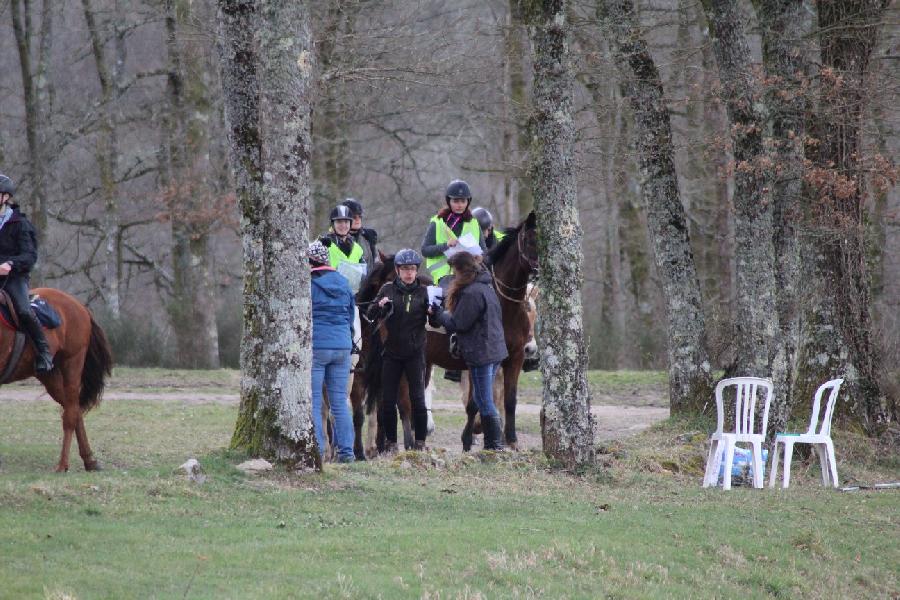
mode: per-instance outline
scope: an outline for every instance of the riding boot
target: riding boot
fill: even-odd
[[[21,327],[24,329],[31,339],[35,347],[37,354],[35,361],[35,371],[39,374],[49,373],[53,368],[53,357],[50,351],[48,343],[44,334],[43,329],[34,315],[30,312],[19,315]]]
[[[484,431],[484,449],[489,450],[500,451],[504,450],[503,435],[501,424],[501,420],[499,416],[490,416],[486,417],[482,414],[482,427]]]

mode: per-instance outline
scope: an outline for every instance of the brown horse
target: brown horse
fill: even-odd
[[[529,302],[526,294],[529,276],[537,271],[536,225],[532,212],[520,225],[507,230],[505,238],[486,255],[485,262],[494,274],[494,283],[501,305],[506,344],[509,356],[502,364],[503,380],[504,431],[507,444],[512,448],[516,447],[515,412],[517,401],[517,382],[526,355],[525,348],[532,336],[532,324],[528,314]],[[369,372],[366,377],[355,376],[351,395],[356,433],[355,451],[358,457],[363,453],[361,430],[366,411],[371,415],[379,392],[379,373]],[[430,330],[427,335],[426,358],[426,389],[429,385],[433,364],[449,369],[467,370],[466,364],[460,359],[453,358],[450,354],[446,335]],[[394,276],[392,257],[382,256],[357,295],[357,301],[365,311],[383,284]],[[462,435],[464,450],[470,451],[477,410],[471,399],[467,406],[467,422]],[[404,437],[407,438],[407,424],[410,406],[401,389],[398,405],[404,425]],[[371,333],[364,335],[364,346],[360,362],[369,364],[368,371],[377,371],[377,361],[364,360],[372,351],[367,342],[371,342]],[[365,403],[368,410],[364,407],[363,398],[367,394],[370,399]]]
[[[64,292],[49,288],[38,288],[30,291],[44,299],[60,314],[61,322],[59,328],[44,330],[51,350],[54,355],[54,369],[47,374],[35,374],[34,367],[35,351],[28,343],[8,381],[18,381],[34,376],[41,382],[50,396],[62,406],[63,439],[61,452],[56,472],[66,472],[69,467],[69,453],[73,432],[77,439],[80,455],[86,471],[99,470],[100,466],[91,451],[82,416],[101,401],[106,377],[111,374],[112,360],[110,347],[104,332],[84,305]],[[0,365],[7,365],[13,351],[15,332],[5,327],[0,327]]]
[[[505,237],[487,253],[484,262],[493,275],[494,287],[500,301],[508,356],[501,365],[503,374],[504,429],[506,444],[512,449],[516,449],[517,441],[515,422],[518,378],[525,360],[525,346],[529,340],[531,328],[527,310],[528,306],[527,290],[529,277],[538,270],[536,220],[532,211],[522,223],[505,231]],[[446,335],[430,330],[427,335],[426,362],[426,388],[429,382],[432,366],[436,364],[446,369],[467,370],[465,362],[451,356]],[[464,452],[471,449],[477,407],[471,397],[466,407],[467,421],[461,436]]]

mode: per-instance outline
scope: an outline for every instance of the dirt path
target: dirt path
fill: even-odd
[[[669,416],[669,409],[660,407],[602,404],[591,407],[595,417],[597,441],[602,441],[627,437],[645,429]],[[104,393],[104,402],[114,402],[118,400],[147,400],[165,402],[178,402],[186,404],[216,404],[237,407],[240,395],[233,393],[213,393],[183,390],[162,392],[132,391],[109,389]],[[432,408],[440,413],[451,413],[460,415],[458,427],[441,427],[429,440],[430,445],[447,448],[452,453],[461,451],[459,437],[464,422],[463,409],[460,403],[455,402],[435,401]],[[6,387],[0,391],[0,402],[52,402],[42,387]],[[518,435],[520,449],[540,448],[541,440],[538,434],[520,431]],[[540,414],[540,405],[520,403],[517,408],[517,414],[529,418],[533,424],[534,417]],[[476,447],[481,445],[481,436],[476,436]]]

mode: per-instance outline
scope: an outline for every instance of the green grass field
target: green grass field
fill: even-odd
[[[235,417],[234,406],[134,400],[107,402],[87,416],[87,428],[105,471],[85,474],[75,453],[70,474],[53,475],[60,435],[59,409],[51,402],[0,402],[0,598],[707,598],[897,598],[900,589],[900,491],[842,493],[818,487],[818,464],[795,459],[793,486],[788,491],[737,488],[728,493],[700,488],[706,422],[666,422],[636,437],[601,446],[597,467],[576,475],[555,470],[538,454],[409,455],[347,466],[328,465],[324,474],[245,476],[233,467],[245,458],[226,450]],[[868,482],[900,479],[900,457],[851,433],[837,435],[840,480]],[[189,457],[199,458],[209,479],[200,486],[173,471]],[[452,426],[459,415],[438,414],[438,426]],[[537,422],[523,420],[522,428],[539,433]],[[143,374],[148,384],[169,376]]]

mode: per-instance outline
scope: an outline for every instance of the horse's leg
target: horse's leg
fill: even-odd
[[[501,425],[505,424],[504,393],[504,383],[505,379],[502,368],[501,368],[495,377],[492,388],[492,395],[496,409],[501,418]]]
[[[404,448],[407,450],[414,448],[414,436],[412,432],[411,421],[412,410],[408,383],[405,374],[401,380],[398,395],[398,408],[400,412],[404,441]]]
[[[471,400],[471,383],[469,370],[461,371],[461,375],[459,384],[460,399],[465,410]],[[472,434],[482,434],[482,426],[480,413],[476,413],[472,428]]]
[[[506,444],[512,450],[517,450],[517,439],[515,421],[515,414],[517,402],[517,385],[518,379],[523,363],[523,355],[521,353],[509,358],[502,366],[504,378],[504,396],[505,420],[504,429]]]
[[[471,386],[470,384],[468,401],[466,407],[467,421],[462,432],[461,439],[463,445],[463,449],[466,453],[471,450],[473,439],[473,434],[475,418],[478,413],[477,407],[472,396]]]
[[[357,460],[365,460],[366,458],[362,441],[362,428],[365,418],[365,411],[364,407],[365,397],[365,385],[360,374],[354,370],[352,379],[353,381],[350,393],[350,400],[352,408],[354,431],[354,455]]]
[[[81,411],[78,401],[78,387],[75,388],[75,393],[70,396],[67,392],[67,387],[62,372],[65,366],[61,366],[41,379],[49,395],[63,407],[62,416],[63,438],[59,461],[56,468],[56,472],[67,472],[69,468],[69,455],[72,437],[81,416]]]
[[[435,422],[433,416],[433,412],[432,408],[433,404],[433,398],[434,388],[431,379],[431,366],[426,364],[425,379],[425,402],[427,413],[427,435],[429,436],[433,435],[435,428]]]

